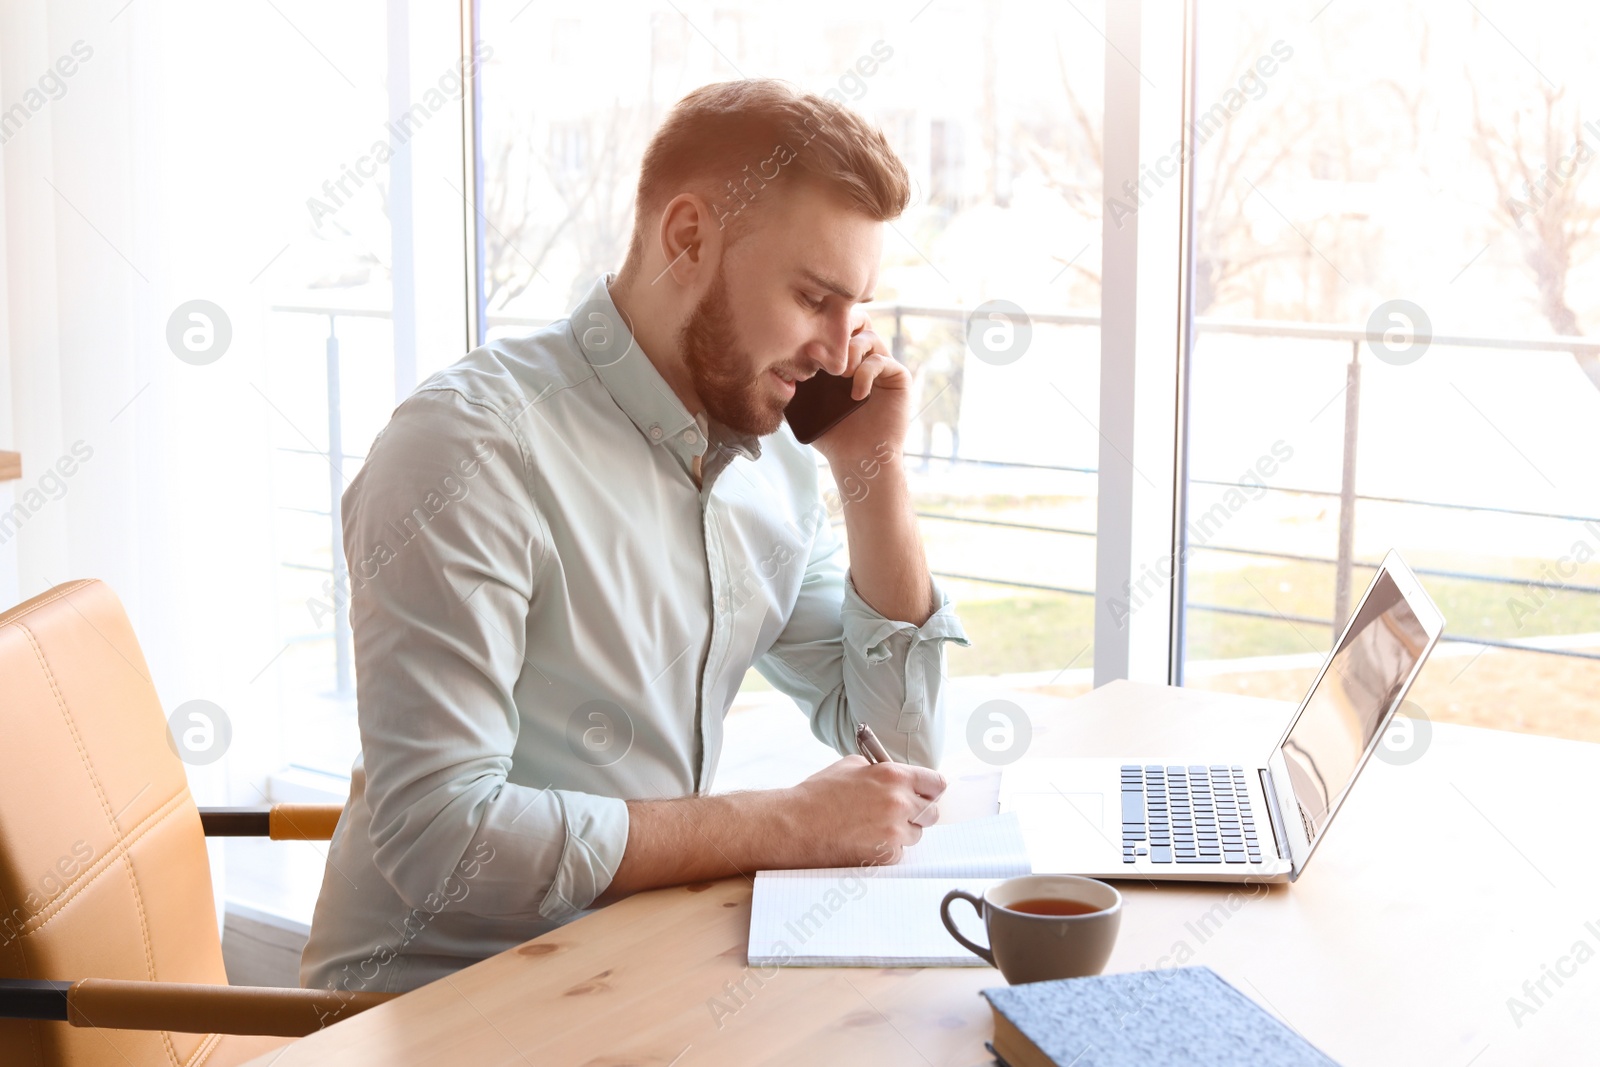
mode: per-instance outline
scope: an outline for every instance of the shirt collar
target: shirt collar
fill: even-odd
[[[701,455],[713,444],[753,460],[761,455],[758,437],[736,432],[703,414],[698,419],[692,416],[638,344],[627,321],[610,297],[609,286],[616,276],[610,272],[598,279],[570,316],[569,324],[575,343],[617,403],[649,443],[669,447],[688,471],[694,456]],[[712,464],[709,455],[703,463]]]

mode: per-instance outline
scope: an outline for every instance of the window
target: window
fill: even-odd
[[[288,6],[270,45],[282,67],[316,63],[316,85],[307,87],[298,126],[319,136],[283,137],[281,159],[298,211],[285,221],[287,252],[273,267],[263,319],[264,391],[276,413],[269,423],[273,537],[277,558],[277,627],[281,648],[256,684],[276,687],[283,763],[330,775],[346,776],[360,747],[355,712],[356,682],[347,607],[351,579],[342,546],[339,500],[395,405],[433,370],[460,357],[466,334],[463,304],[461,106],[465,71],[454,14],[424,20],[396,17],[393,5],[369,3],[337,12]],[[235,95],[255,99],[247,85]]]
[[[1341,0],[1308,23],[1300,12],[1229,0],[1201,0],[1197,49],[1194,346],[1190,369],[1184,684],[1297,700],[1385,550],[1397,547],[1417,571],[1447,618],[1447,632],[1410,695],[1414,710],[1432,719],[1600,740],[1592,694],[1600,680],[1600,487],[1592,462],[1600,442],[1600,338],[1600,287],[1600,181],[1591,176],[1600,139],[1594,13],[1564,6],[1561,20],[1518,19],[1491,7]]]
[[[818,94],[831,92],[881,126],[911,171],[914,203],[887,233],[873,324],[917,377],[921,408],[906,445],[913,469],[915,501],[933,567],[960,602],[973,649],[952,648],[948,667],[954,675],[1003,675],[1020,685],[1089,688],[1093,636],[1099,387],[1100,138],[1104,4],[1057,5],[943,0],[890,17],[843,3],[794,9],[754,2],[721,4],[713,11],[635,0],[586,8],[584,25],[605,30],[606,56],[588,91],[574,92],[569,73],[532,60],[564,20],[515,0],[483,0],[480,35],[496,49],[484,76],[480,135],[485,169],[487,336],[508,335],[565,316],[596,277],[621,266],[631,232],[638,163],[653,128],[677,99],[703,83],[745,76],[777,76]],[[566,163],[573,138],[587,145],[586,167],[575,171]]]

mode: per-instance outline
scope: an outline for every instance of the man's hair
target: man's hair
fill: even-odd
[[[851,206],[877,221],[893,220],[904,211],[910,196],[908,172],[879,130],[853,111],[825,97],[799,91],[776,79],[750,79],[706,85],[691,92],[672,108],[650,140],[642,160],[635,206],[635,222],[625,269],[638,266],[659,213],[672,198],[687,191],[707,198],[721,227],[734,229],[733,240],[741,235],[750,212],[772,196],[763,192],[770,183],[809,182],[843,196]]]

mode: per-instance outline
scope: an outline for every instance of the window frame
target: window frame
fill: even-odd
[[[1103,258],[1099,475],[1096,550],[1094,686],[1120,678],[1160,684],[1182,684],[1183,572],[1181,542],[1187,495],[1187,384],[1192,341],[1193,183],[1191,122],[1195,55],[1195,0],[1123,0],[1107,5],[1103,184],[1108,202],[1128,181],[1139,187],[1149,164],[1177,154],[1176,171],[1121,226],[1102,215]]]

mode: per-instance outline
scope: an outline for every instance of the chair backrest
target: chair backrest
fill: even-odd
[[[204,836],[182,763],[169,743],[166,721],[146,662],[120,601],[105,583],[92,579],[67,582],[0,614],[0,977],[63,980],[102,978],[226,984]],[[116,1067],[189,1063],[192,1055],[217,1041],[212,1035],[75,1028],[63,1022],[0,1020],[0,1065]]]

